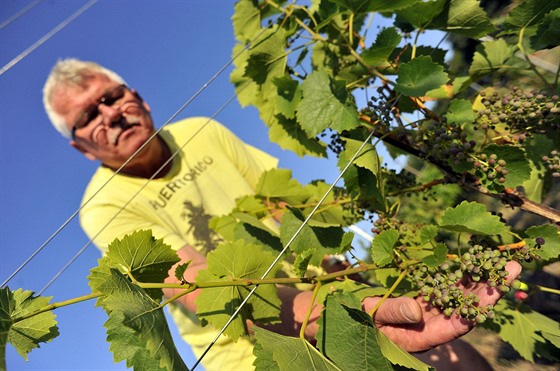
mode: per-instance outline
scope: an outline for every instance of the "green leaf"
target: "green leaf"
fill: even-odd
[[[276,143],[283,149],[290,150],[299,156],[302,157],[306,155],[317,157],[326,157],[326,145],[315,137],[310,138],[295,119],[289,119],[280,114],[274,116],[274,120],[269,121],[269,137],[271,141]]]
[[[441,265],[446,259],[447,251],[447,247],[445,244],[439,243],[435,245],[434,250],[434,254],[432,255],[426,256],[423,260],[423,261],[427,266],[431,268],[435,268]]]
[[[504,145],[500,146],[496,145],[490,145],[483,150],[489,156],[492,154],[496,154],[498,159],[504,159],[506,162],[505,168],[509,171],[505,177],[506,181],[500,185],[504,187],[511,188],[513,189],[523,184],[526,180],[530,179],[531,169],[529,162],[525,157],[525,153],[521,148],[514,146],[508,146]]]
[[[384,357],[385,357],[393,364],[402,366],[406,368],[414,370],[425,371],[432,370],[432,367],[424,363],[394,343],[385,335],[381,331],[377,331],[376,336],[378,344]]]
[[[196,282],[200,284],[207,282],[217,282],[221,281],[225,284],[233,280],[260,279],[275,260],[274,254],[263,250],[259,245],[248,244],[243,241],[238,241],[233,243],[225,243],[207,255],[208,269],[199,272]],[[253,287],[245,286],[229,286],[225,285],[221,287],[212,287],[203,289],[196,300],[197,314],[203,321],[208,321],[220,330],[230,318],[241,303],[246,297]],[[246,320],[250,319],[256,322],[274,322],[278,320],[281,304],[275,285],[261,285],[250,298],[239,314],[227,328],[224,333],[236,340],[241,336],[247,334]],[[267,278],[273,278],[278,267],[273,267]]]
[[[480,6],[480,1],[476,0],[451,0],[447,11],[442,12],[440,17],[432,23],[432,27],[441,29],[448,32],[476,39],[478,39],[494,32],[496,28],[486,13]]]
[[[383,231],[374,238],[372,242],[371,257],[374,263],[381,267],[385,266],[392,262],[393,258],[393,249],[395,245],[399,238],[399,233],[395,230],[390,229]]]
[[[282,242],[285,246],[291,241],[290,250],[299,254],[310,249],[315,249],[315,253],[309,263],[319,266],[325,254],[326,255],[339,253],[343,241],[344,233],[343,229],[338,226],[332,226],[329,224],[322,224],[317,221],[310,220],[305,226],[301,227],[305,217],[298,209],[291,208],[283,214],[280,234]],[[294,236],[299,229],[300,231],[294,239]]]
[[[312,257],[316,252],[316,248],[312,248],[303,251],[297,255],[293,265],[293,269],[296,276],[300,277],[304,277],[306,273],[309,264]]]
[[[505,25],[511,25],[510,29],[515,28],[520,29],[530,27],[539,24],[543,19],[543,17],[551,11],[560,7],[560,1],[556,0],[524,0],[526,1],[519,2],[517,6],[510,11],[504,22]]]
[[[156,283],[163,282],[168,276],[169,269],[180,260],[174,250],[168,245],[164,244],[162,239],[157,240],[153,237],[151,231],[147,230],[141,230],[135,232],[120,239],[115,239],[109,246],[106,254],[99,262],[99,267],[113,267],[118,269],[122,274],[130,274],[138,281]],[[151,289],[146,291],[157,301],[164,295],[160,289]]]
[[[552,11],[545,16],[542,23],[539,26],[535,35],[531,39],[532,47],[536,49],[552,48],[556,46],[560,45],[560,8],[559,8]]]
[[[396,82],[395,90],[407,96],[423,96],[429,91],[438,88],[449,81],[449,79],[447,74],[443,71],[443,66],[440,65],[433,62],[431,58],[427,56],[421,56],[407,63],[401,65]]]
[[[349,294],[327,297],[323,313],[318,323],[320,328],[317,335],[317,346],[325,356],[332,360],[338,365],[343,365],[344,369],[353,370],[393,370],[392,366],[383,355],[377,341],[377,335],[379,331],[368,314],[355,307],[356,301],[359,307],[359,301]]]
[[[259,10],[252,1],[244,0],[236,2],[234,9],[234,13],[232,17],[232,22],[234,29],[234,34],[237,40],[243,42],[250,42],[257,34],[261,28],[261,19]]]
[[[322,303],[325,301],[327,296],[336,293],[351,293],[360,303],[365,297],[381,296],[386,295],[387,289],[383,287],[373,287],[368,284],[360,283],[349,278],[345,277],[343,281],[334,281],[323,284],[319,290],[316,301]]]
[[[353,162],[357,166],[367,169],[376,175],[380,172],[380,162],[375,147],[367,142]],[[345,144],[345,150],[340,154],[340,158],[345,160],[346,163],[352,159],[352,158],[358,151],[364,142],[348,138],[344,138]]]
[[[284,336],[258,327],[254,327],[255,336],[258,346],[256,354],[257,358],[256,363],[263,368],[257,368],[257,370],[272,370],[276,369],[284,371],[299,370],[330,370],[334,371],[341,370],[334,363],[319,353],[319,351],[304,339]],[[267,360],[272,359],[275,365],[261,365],[260,361],[262,352]]]
[[[557,259],[560,254],[560,235],[557,228],[552,225],[543,225],[539,226],[533,226],[527,229],[526,233],[528,237],[525,241],[526,241],[527,246],[535,246],[535,239],[540,237],[545,239],[545,243],[538,251],[537,249],[537,254],[545,261]]]
[[[448,0],[428,0],[426,1],[419,2],[407,8],[401,10],[397,12],[398,17],[402,17],[416,28],[421,29],[426,29],[435,18],[442,12]]]
[[[8,287],[0,288],[0,368],[5,369],[5,355],[6,345],[8,341],[27,362],[27,355],[34,349],[40,347],[39,343],[43,343],[51,341],[59,335],[57,324],[56,317],[50,310],[34,315],[32,314],[44,309],[49,305],[51,297],[33,296],[33,292],[20,289],[11,292]],[[23,319],[21,318],[28,316],[28,318]]]
[[[297,203],[301,200],[302,194],[302,186],[296,179],[292,179],[292,175],[291,170],[285,169],[272,169],[262,174],[256,188],[255,193],[266,198],[275,198],[284,200],[290,203],[291,202]]]
[[[420,230],[420,234],[419,232],[420,238],[420,243],[423,244],[429,242],[437,236],[438,232],[438,228],[434,225],[424,225]]]
[[[401,41],[402,37],[394,27],[384,29],[378,34],[375,42],[368,48],[362,52],[362,59],[368,64],[375,67],[383,66],[388,64],[388,59]]]
[[[188,283],[184,278],[184,274],[191,262],[191,261],[186,262],[186,263],[178,265],[175,270],[175,278],[179,281],[184,283]]]
[[[107,330],[107,339],[111,344],[110,348],[116,361],[126,360],[128,366],[140,370],[148,370],[150,366],[157,364],[161,369],[174,370],[188,370],[174,344],[162,307],[142,288],[132,283],[116,268],[97,267],[91,270],[90,281],[94,280],[96,289],[104,295],[98,299],[98,303],[106,311],[109,317],[104,326]],[[151,358],[155,361],[144,363]]]
[[[473,122],[477,118],[476,114],[473,110],[470,101],[463,99],[455,99],[451,101],[449,106],[448,111],[445,115],[449,122],[458,124],[469,123]]]
[[[473,80],[477,80],[497,70],[509,68],[509,64],[508,62],[513,55],[514,49],[512,46],[508,45],[504,39],[499,39],[494,41],[488,41],[484,42],[478,46],[469,69],[469,72]]]
[[[475,202],[470,202],[464,201],[454,208],[447,208],[439,223],[440,227],[457,232],[464,232],[473,234],[492,235],[500,234],[506,231],[505,225],[501,222],[499,217],[488,212],[485,205]]]
[[[546,341],[541,334],[543,332],[556,336],[560,336],[560,324],[557,322],[539,313],[522,304],[514,303],[510,301],[502,300],[496,305],[495,317],[490,324],[486,325],[498,333],[501,338],[508,343],[525,359],[534,362],[534,356],[540,347],[546,346]]]
[[[335,81],[331,81],[329,75],[325,72],[317,71],[310,74],[301,85],[303,97],[297,108],[297,117],[302,127],[309,136],[316,136],[324,130],[328,128],[338,131],[349,130],[359,126],[358,116],[356,107],[351,97],[346,90],[343,84]]]
[[[273,81],[277,88],[277,100],[276,107],[278,112],[286,118],[291,119],[295,118],[296,109],[302,97],[302,93],[298,82],[286,76],[284,76],[273,79]]]

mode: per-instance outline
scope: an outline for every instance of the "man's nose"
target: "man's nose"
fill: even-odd
[[[103,124],[107,123],[110,125],[119,121],[122,116],[122,112],[121,112],[120,108],[119,108],[104,104],[105,103],[100,103],[98,107],[98,109],[103,118]]]

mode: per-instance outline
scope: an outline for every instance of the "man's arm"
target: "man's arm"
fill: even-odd
[[[450,317],[445,316],[441,311],[431,308],[419,298],[400,297],[387,299],[375,313],[374,320],[379,329],[395,343],[410,352],[417,352],[424,351],[449,342],[464,335],[474,327],[474,323],[463,319],[455,314]],[[284,335],[299,336],[300,329],[310,307],[312,299],[312,292],[298,290],[292,287],[284,286],[279,286],[279,295],[282,302],[281,311],[281,323],[273,325],[262,325],[266,328]],[[192,261],[183,277],[190,282],[194,282],[199,271],[207,268],[205,257],[190,246],[186,246],[177,251],[182,263]],[[494,304],[504,295],[499,290],[481,282],[476,283],[471,282],[464,287],[465,292],[475,292],[481,299],[480,305]],[[323,306],[314,302],[310,318],[305,334],[308,339],[313,339],[317,333],[318,327],[316,322],[320,315]],[[195,300],[200,291],[196,290],[177,299],[188,311],[196,312]],[[505,269],[511,274],[506,278],[509,282],[518,277],[521,271],[521,266],[515,262],[509,262]],[[380,298],[366,298],[363,303],[365,312],[371,310]],[[170,271],[167,283],[178,283],[174,273],[175,265]],[[183,289],[165,289],[164,294],[169,297],[179,293]]]

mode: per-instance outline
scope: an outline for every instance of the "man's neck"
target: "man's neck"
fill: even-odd
[[[166,142],[158,135],[146,146],[138,153],[134,157],[120,172],[122,174],[148,179],[153,178],[155,179],[164,177],[172,169],[171,150]],[[118,170],[112,168],[113,171]]]

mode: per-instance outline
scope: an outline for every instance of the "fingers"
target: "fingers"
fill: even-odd
[[[479,305],[483,306],[491,304],[491,305],[495,305],[498,301],[505,293],[499,289],[495,287],[490,287],[488,284],[478,285],[478,287],[473,291],[479,296],[480,300]],[[514,261],[511,261],[506,264],[505,270],[509,272],[508,276],[506,276],[506,280],[510,282],[517,278],[520,275],[522,268],[520,264]]]
[[[389,298],[384,301],[374,314],[374,321],[380,324],[411,324],[418,323],[422,318],[422,309],[416,300],[408,297],[401,297],[397,298]],[[370,298],[366,298],[363,302],[364,310],[369,313],[377,304],[382,299],[378,297],[374,297]]]

